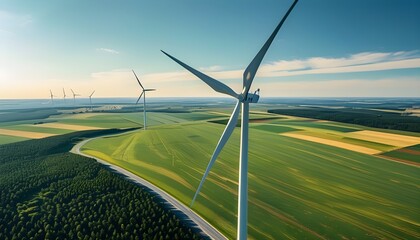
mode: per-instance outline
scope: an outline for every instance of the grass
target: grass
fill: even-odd
[[[32,132],[48,133],[55,134],[64,134],[69,133],[74,131],[70,130],[60,129],[55,128],[41,127],[39,127],[35,125],[16,125],[14,126],[10,126],[4,127],[5,129],[16,130]]]
[[[382,151],[388,151],[392,150],[396,148],[395,146],[370,141],[359,139],[347,137],[344,137],[340,140],[344,142],[353,144],[370,148]]]
[[[324,130],[328,130],[333,131],[345,133],[350,132],[358,131],[361,129],[357,128],[353,128],[341,126],[337,125],[333,123],[326,123],[309,120],[302,120],[298,121],[292,120],[286,120],[284,121],[275,121],[275,123],[285,125],[298,127],[313,128]]]
[[[406,149],[418,151],[420,151],[420,144],[412,146],[409,147],[406,147]]]
[[[61,123],[107,128],[121,128],[136,127],[143,126],[143,112],[138,113],[107,113],[103,114],[101,113],[90,115],[85,118],[83,118],[77,114],[73,116],[69,115],[57,117],[58,118],[54,119]],[[220,115],[203,112],[183,113],[169,113],[147,112],[147,124],[150,126],[165,124],[178,123],[190,121],[204,120],[213,118],[220,117]]]
[[[0,128],[23,131],[56,134],[64,134],[75,131],[72,130],[39,126],[35,126],[34,123],[42,123],[54,122],[62,124],[81,125],[81,126],[107,128],[124,128],[143,127],[143,112],[136,113],[88,113],[68,114],[54,115],[44,119],[36,119],[7,122],[0,122]],[[151,112],[147,113],[147,122],[149,126],[155,126],[165,124],[181,123],[185,122],[207,120],[221,117],[223,115],[201,111],[186,113],[165,113]],[[27,140],[26,138],[2,135],[0,138],[0,144],[3,144]]]
[[[88,126],[106,128],[121,128],[138,127],[143,124],[140,121],[140,117],[134,121],[134,114],[100,114],[85,118],[73,118],[69,117],[56,119],[59,123],[70,124]],[[124,115],[129,115],[127,116]]]
[[[397,145],[393,145],[382,143],[380,138],[369,140],[360,139],[357,137],[351,137],[352,134],[362,130],[369,130],[395,134],[410,137],[414,136],[419,137],[420,135],[416,133],[412,133],[400,131],[392,130],[375,129],[361,126],[357,126],[349,124],[338,123],[332,122],[324,122],[314,121],[310,119],[301,119],[297,120],[292,120],[274,121],[269,124],[271,125],[280,126],[284,127],[295,128],[299,130],[303,130],[301,134],[327,139],[360,146],[365,147],[383,152],[388,152],[397,149]]]
[[[213,113],[201,112],[194,112],[190,113],[180,113],[172,114],[178,118],[183,119],[189,121],[194,121],[211,119],[220,117],[223,115]]]
[[[398,151],[400,150],[396,150],[394,151],[388,152],[381,154],[381,155],[397,159],[404,160],[412,162],[420,163],[420,155],[417,154],[417,155],[404,152]]]
[[[400,149],[399,149],[381,154],[383,156],[389,157],[402,160],[418,163],[420,163],[420,144],[418,145],[416,145]]]
[[[249,234],[251,239],[313,239],[321,236],[328,239],[349,238],[357,239],[374,238],[397,239],[415,239],[420,237],[417,227],[420,221],[418,211],[420,175],[420,169],[367,155],[316,143],[281,136],[274,132],[250,128],[249,177]],[[188,205],[192,198],[224,126],[204,122],[155,126],[146,131],[140,131],[122,136],[94,140],[86,145],[84,151],[96,155],[133,172],[157,185]],[[239,143],[239,129],[236,129],[209,175],[193,208],[200,214],[229,237],[234,238],[236,233],[237,191]]]
[[[251,128],[257,129],[270,132],[277,133],[281,133],[293,131],[299,130],[294,128],[289,127],[276,125],[271,125],[265,124],[263,125],[251,125]]]
[[[12,136],[4,135],[0,135],[0,146],[1,144],[5,144],[12,143],[21,141],[30,140],[27,138]]]
[[[319,129],[315,129],[311,128],[310,130],[305,130],[298,132],[302,135],[305,135],[314,137],[318,137],[324,139],[332,140],[341,142],[351,144],[368,148],[380,151],[389,151],[393,150],[397,148],[396,146],[389,145],[376,142],[369,141],[360,139],[348,137],[346,137],[346,135],[339,132],[334,133],[325,131]]]

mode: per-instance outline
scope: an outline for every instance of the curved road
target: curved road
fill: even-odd
[[[192,221],[201,229],[203,233],[213,239],[219,240],[220,239],[227,239],[224,235],[217,230],[209,223],[188,207],[161,189],[144,179],[118,166],[109,163],[99,158],[88,155],[80,151],[81,147],[90,141],[100,137],[96,137],[94,138],[87,139],[78,143],[72,148],[70,152],[83,156],[94,159],[100,163],[107,166],[112,169],[125,176],[136,183],[144,186],[148,188],[157,194],[168,203],[173,206],[173,208],[178,210],[185,214]],[[108,135],[101,136],[101,137],[110,136],[122,135],[128,132],[123,133]]]

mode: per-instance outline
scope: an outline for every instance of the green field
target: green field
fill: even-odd
[[[133,127],[137,127],[142,126],[142,120],[138,114],[136,118],[134,113],[128,114],[118,114],[108,113],[104,114],[98,113],[99,114],[91,114],[84,116],[84,114],[67,115],[63,115],[55,116],[49,119],[56,121],[60,123],[86,126],[108,128],[118,128]]]
[[[251,125],[252,128],[261,130],[271,132],[278,133],[282,133],[292,131],[294,131],[299,130],[291,127],[275,125],[261,124],[262,125],[258,124],[259,125]]]
[[[391,239],[418,239],[420,235],[419,231],[420,217],[419,205],[420,199],[420,169],[372,156],[312,142],[300,140],[279,135],[279,128],[268,129],[258,124],[252,124],[250,129],[249,178],[249,236],[254,239],[337,239],[341,238],[356,239],[376,238]],[[88,143],[83,150],[88,153],[130,170],[165,190],[186,204],[190,204],[192,198],[224,126],[220,124],[204,122],[185,122],[177,124],[170,124],[155,126],[146,131],[139,131],[121,136],[98,139]],[[233,134],[212,170],[193,208],[207,220],[230,238],[234,238],[236,234],[237,191],[239,140],[239,127]],[[325,127],[325,123],[306,123],[289,121],[288,128],[304,125],[308,127],[321,129]],[[332,131],[343,130],[333,127]]]
[[[334,108],[335,109],[328,108],[306,107],[271,109],[269,111],[270,113],[274,113],[308,118],[355,124],[371,127],[407,131],[420,133],[420,118],[415,116],[406,115],[402,115],[399,111],[395,111],[396,109],[385,111],[379,111],[367,108],[366,107],[356,107]]]
[[[143,113],[141,112],[139,113],[98,113],[90,114],[85,117],[81,114],[72,115],[74,114],[62,115],[54,116],[48,119],[62,123],[96,127],[109,128],[116,128],[141,127],[143,126]],[[203,112],[183,113],[163,113],[151,112],[147,114],[147,123],[149,126],[165,124],[178,123],[188,121],[193,121],[202,120],[220,117],[220,115]]]
[[[284,121],[280,120],[281,121],[274,121],[274,123],[279,123],[297,127],[305,127],[314,128],[322,130],[327,130],[341,132],[345,133],[348,132],[352,132],[360,130],[360,128],[351,127],[353,128],[341,126],[335,123],[327,123],[309,120],[296,121],[292,120],[293,121],[288,120]]]
[[[417,145],[409,147],[399,149],[381,154],[382,156],[389,157],[401,160],[414,162],[419,163],[420,163],[420,145]]]
[[[57,128],[41,127],[34,125],[15,125],[13,126],[8,126],[4,127],[4,129],[17,130],[21,131],[38,132],[42,133],[59,134],[64,134],[68,133],[73,132],[72,130],[60,129]]]
[[[35,109],[33,110],[17,110],[16,117],[8,117],[14,121],[0,121],[0,129],[13,130],[42,133],[53,134],[59,135],[77,131],[75,130],[38,126],[36,124],[45,123],[54,123],[75,125],[100,128],[128,128],[143,127],[143,112],[127,113],[88,113],[90,112],[68,113],[72,111],[64,111],[59,114],[49,116],[44,113],[58,113],[54,110]],[[150,126],[178,123],[190,121],[198,121],[219,118],[225,115],[203,111],[197,111],[195,112],[174,112],[170,113],[162,112],[151,112],[147,114],[147,124]],[[22,141],[30,139],[24,137],[0,134],[0,145],[10,143]],[[25,113],[19,115],[20,111]],[[38,118],[43,116],[47,118]]]
[[[27,138],[13,136],[1,135],[0,136],[0,145],[3,144],[5,144],[17,142],[28,140]]]
[[[390,145],[369,141],[358,139],[346,137],[342,137],[344,138],[341,138],[341,141],[348,143],[354,144],[356,145],[370,147],[370,148],[382,151],[388,151],[394,149],[395,147]]]
[[[420,151],[420,144],[412,146],[405,148],[407,149],[416,151]]]

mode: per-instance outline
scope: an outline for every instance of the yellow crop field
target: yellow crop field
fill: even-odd
[[[0,129],[0,135],[4,135],[20,137],[28,138],[33,139],[38,139],[53,136],[57,135],[56,134],[44,133],[36,132],[24,131],[16,130],[4,129]]]
[[[333,140],[317,137],[300,134],[299,132],[289,132],[287,133],[282,133],[281,135],[298,139],[303,140],[310,141],[323,144],[328,145],[353,151],[372,155],[375,154],[381,153],[381,151],[365,147],[352,144],[346,143],[339,141]]]
[[[387,133],[375,131],[367,130],[361,130],[363,131],[359,131],[342,134],[348,137],[350,137],[358,139],[386,144],[401,147],[405,147],[420,144],[420,137],[416,137],[397,134]]]
[[[44,124],[39,124],[35,126],[42,127],[55,128],[62,129],[78,131],[89,130],[104,129],[99,127],[86,126],[69,124],[57,123],[46,123]]]

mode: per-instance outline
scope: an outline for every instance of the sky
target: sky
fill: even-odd
[[[68,97],[71,89],[86,98],[94,89],[96,97],[138,97],[140,89],[131,71],[135,71],[145,87],[158,89],[148,97],[224,97],[160,52],[162,49],[193,67],[228,85],[237,92],[241,91],[242,73],[262,46],[292,3],[292,0],[199,0],[158,0],[154,1],[136,0],[119,1],[113,0],[72,1],[54,0],[26,1],[20,0],[0,0],[0,99],[33,98],[49,98],[50,90],[59,98],[63,97],[63,87]],[[300,0],[279,32],[267,53],[250,90],[261,88],[260,97],[420,97],[420,0]]]

